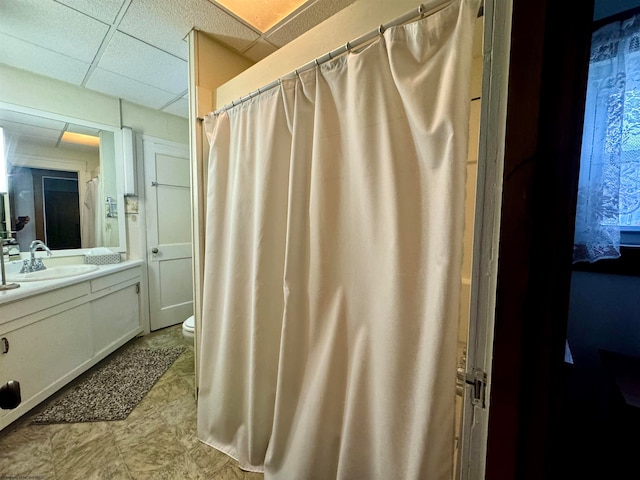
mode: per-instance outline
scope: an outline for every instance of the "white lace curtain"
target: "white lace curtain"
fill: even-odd
[[[593,33],[587,92],[574,242],[574,262],[592,261],[620,257],[620,225],[637,225],[640,218],[640,28],[640,16],[635,16],[625,21],[612,23]]]

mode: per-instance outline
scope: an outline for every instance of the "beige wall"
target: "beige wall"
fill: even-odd
[[[115,126],[120,126],[120,113],[118,99],[95,92],[67,83],[6,66],[0,64],[0,101],[84,120]]]
[[[216,91],[220,85],[239,75],[253,65],[253,62],[231,51],[203,32],[194,32],[194,38],[196,51],[194,52],[197,57],[196,63],[197,67],[193,72],[195,76],[193,83],[196,88],[197,99],[197,116],[203,117],[215,109],[216,101]]]
[[[198,372],[199,356],[197,348],[201,321],[201,291],[203,272],[203,258],[201,254],[204,248],[204,217],[206,210],[206,180],[207,162],[209,147],[203,131],[203,124],[198,118],[202,118],[215,109],[217,88],[221,85],[250,67],[253,62],[231,51],[203,32],[193,30],[189,36],[189,89],[190,129],[190,152],[192,164],[192,213],[194,314],[196,330],[196,343],[195,367]]]
[[[19,106],[26,107],[115,127],[130,126],[137,132],[185,144],[188,143],[189,124],[187,119],[138,105],[67,83],[0,64],[0,101]]]
[[[130,127],[135,133],[147,135],[186,145],[189,139],[189,124],[187,119],[174,115],[165,113],[125,101],[122,101],[121,107],[122,111],[122,125]]]

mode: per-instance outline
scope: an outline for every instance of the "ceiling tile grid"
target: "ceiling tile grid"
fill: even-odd
[[[65,125],[64,122],[43,119],[22,114],[13,114],[16,112],[0,111],[0,126],[4,128],[6,132],[17,137],[21,137],[40,138],[47,142],[55,144],[58,140]]]
[[[261,39],[256,42],[244,52],[244,56],[257,63],[259,61],[265,58],[276,51],[279,48],[262,39]]]
[[[69,132],[81,134],[85,135],[96,136],[96,137],[100,135],[100,129],[88,127],[82,125],[78,125],[66,123],[64,130]]]
[[[188,61],[188,44],[183,40],[191,29],[189,13],[180,6],[191,3],[193,0],[177,2],[169,0],[133,0],[118,26],[119,31],[145,42],[180,58]]]
[[[259,34],[237,20],[222,9],[207,0],[183,0],[179,2],[172,0],[134,0],[129,7],[118,27],[123,32],[186,60],[188,56],[188,44],[183,40],[193,28],[211,33],[216,38],[230,47],[239,51],[245,49],[258,38]]]
[[[9,143],[14,150],[18,142],[33,143],[50,146],[52,147],[56,145],[60,137],[64,124],[57,129],[46,128],[0,120],[0,124],[6,131],[5,135],[13,139]]]
[[[5,124],[10,123],[14,125],[29,125],[35,127],[47,129],[60,130],[64,127],[65,122],[60,121],[24,113],[0,109],[0,126],[5,126]]]
[[[250,45],[260,37],[260,34],[249,26],[240,21],[223,9],[209,0],[205,15],[198,17],[194,23],[194,28],[209,33],[218,40],[239,52],[246,50]]]
[[[296,12],[296,14],[280,25],[276,25],[272,30],[266,32],[265,38],[271,43],[280,48],[328,18],[356,1],[354,0],[316,0],[304,8]]]
[[[121,8],[124,4],[132,0],[56,0],[57,2],[94,18],[107,24],[112,24]]]
[[[163,108],[162,111],[179,116],[186,118],[188,117],[189,109],[188,97],[184,96]]]
[[[116,32],[109,43],[98,63],[98,68],[109,71],[136,81],[176,95],[186,90],[188,83],[188,62],[138,40],[120,32]]]
[[[80,85],[89,67],[87,63],[32,44],[23,40],[0,33],[0,62],[17,68],[77,85]]]
[[[124,99],[154,109],[159,109],[174,99],[175,95],[129,78],[97,67],[86,84],[89,89],[95,90],[108,95]]]
[[[47,76],[183,117],[188,117],[188,100],[184,94],[188,85],[188,44],[185,38],[192,29],[203,31],[242,55],[255,62],[262,60],[282,46],[356,0],[310,0],[264,35],[212,0],[0,0],[0,41],[4,48],[0,52],[0,63]]]
[[[2,2],[0,18],[0,32],[59,53],[88,63],[92,61],[104,38],[109,29],[108,25],[54,1],[30,0]]]

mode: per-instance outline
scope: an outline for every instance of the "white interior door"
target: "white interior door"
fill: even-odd
[[[181,323],[193,314],[192,262],[190,165],[188,145],[173,144],[143,137],[145,181],[147,244],[147,262],[149,285],[150,330],[155,330]]]

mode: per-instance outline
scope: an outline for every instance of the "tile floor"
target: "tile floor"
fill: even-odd
[[[131,340],[134,345],[144,347],[187,345],[187,349],[158,381],[132,413],[124,421],[43,425],[30,425],[30,417],[41,409],[43,404],[0,432],[0,479],[79,480],[101,479],[126,480],[160,479],[175,480],[208,479],[233,480],[260,480],[264,475],[241,471],[233,459],[199,442],[196,437],[196,405],[194,395],[194,348],[182,336],[180,324]]]

